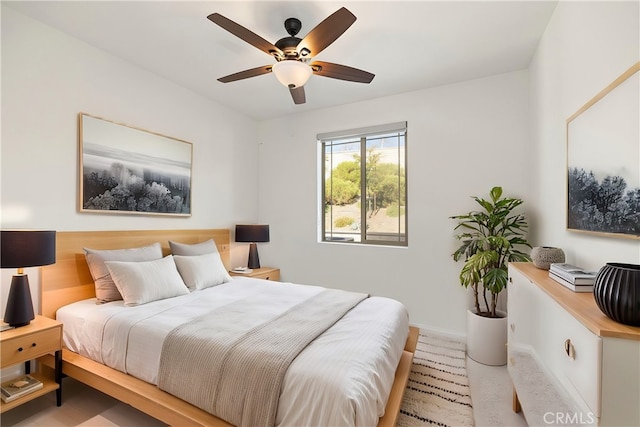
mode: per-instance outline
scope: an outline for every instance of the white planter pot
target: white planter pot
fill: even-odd
[[[475,310],[467,310],[467,353],[470,358],[479,363],[487,365],[498,366],[507,364],[507,327],[508,323],[507,314],[504,312],[496,311],[504,317],[498,318],[491,318],[480,316],[475,314]]]

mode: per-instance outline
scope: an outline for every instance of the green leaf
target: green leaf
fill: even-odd
[[[497,187],[493,187],[490,193],[490,195],[494,203],[501,197],[502,193],[502,187],[496,186]]]
[[[494,209],[493,205],[489,202],[483,199],[477,198],[475,198],[476,202],[482,206],[487,212],[492,212]]]
[[[507,285],[508,277],[508,272],[501,268],[495,268],[490,270],[484,275],[483,280],[483,284],[484,288],[490,291],[491,293],[496,294],[500,293]]]
[[[477,270],[473,269],[471,265],[467,263],[462,269],[459,277],[461,284],[465,287],[476,284],[480,282],[480,276]]]

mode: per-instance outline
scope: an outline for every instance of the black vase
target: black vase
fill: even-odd
[[[594,287],[594,295],[596,303],[602,312],[615,321],[628,325],[635,326],[640,326],[640,265],[619,263],[608,263],[600,269],[596,277]]]

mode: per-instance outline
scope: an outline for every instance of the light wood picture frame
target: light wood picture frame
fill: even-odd
[[[616,237],[640,239],[640,61],[628,69],[581,108],[567,120],[567,230]]]
[[[191,216],[191,187],[193,147],[189,142],[101,118],[84,113],[79,113],[79,208],[80,212],[157,215]]]

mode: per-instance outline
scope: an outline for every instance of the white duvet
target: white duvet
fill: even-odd
[[[319,425],[326,426],[374,426],[384,411],[396,370],[408,333],[408,315],[404,306],[395,300],[371,296],[358,305],[299,354],[285,375],[278,407],[277,424],[285,426]],[[148,382],[156,384],[161,351],[164,339],[171,330],[181,324],[223,305],[265,292],[275,292],[283,296],[276,307],[271,304],[263,309],[270,312],[286,310],[294,299],[286,295],[312,295],[321,291],[320,287],[298,285],[236,276],[231,282],[185,295],[133,307],[125,307],[122,300],[96,306],[95,299],[76,302],[58,310],[57,319],[64,323],[63,332],[64,344],[70,350]],[[247,329],[255,325],[264,314],[256,313],[256,309],[245,312]]]

